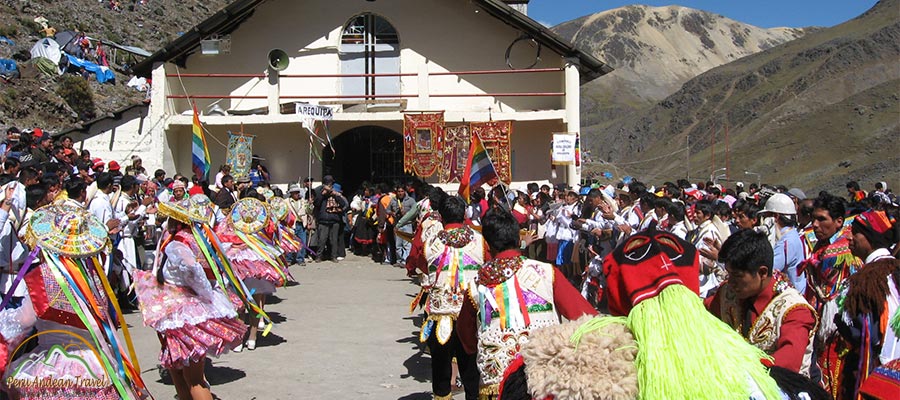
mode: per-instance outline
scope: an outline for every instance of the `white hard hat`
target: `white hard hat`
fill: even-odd
[[[766,201],[765,206],[762,212],[767,212],[790,215],[796,215],[796,208],[792,199],[788,196],[782,193],[777,193],[773,195]]]

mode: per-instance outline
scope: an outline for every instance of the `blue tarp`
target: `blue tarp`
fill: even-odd
[[[0,75],[4,75],[8,76],[13,74],[18,71],[17,64],[14,60],[8,59],[0,59]]]
[[[0,36],[0,43],[4,43],[9,45],[11,46],[15,46],[15,43],[10,39],[5,36]]]
[[[99,83],[104,83],[108,81],[114,81],[115,77],[113,71],[106,67],[100,66],[95,63],[75,57],[69,54],[65,54],[69,61],[70,67],[83,68],[89,72],[94,73]]]

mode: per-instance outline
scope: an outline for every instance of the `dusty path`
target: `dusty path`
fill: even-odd
[[[417,339],[419,318],[408,315],[408,305],[418,288],[405,276],[405,270],[381,265],[351,255],[340,263],[310,263],[303,267],[295,266],[290,269],[301,285],[279,289],[266,308],[277,324],[269,336],[258,341],[257,350],[226,354],[207,366],[207,375],[215,395],[224,400],[239,399],[430,399],[430,357],[422,352]],[[160,345],[154,331],[142,326],[138,312],[127,316],[127,320],[132,327],[144,378],[156,398],[166,400],[174,398],[174,387],[155,370]]]

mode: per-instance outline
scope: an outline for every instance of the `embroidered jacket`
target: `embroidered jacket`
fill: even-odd
[[[450,339],[454,324],[461,308],[467,291],[482,264],[490,257],[483,237],[470,227],[451,223],[445,229],[430,235],[424,245],[424,254],[427,262],[428,274],[424,277],[423,286],[428,293],[425,309],[427,317],[420,334],[420,340],[424,343],[433,331],[439,343],[444,344]]]
[[[524,258],[516,249],[498,253],[496,259],[485,264],[478,273],[477,285],[470,288],[468,299],[462,308],[457,326],[459,336],[466,353],[476,353],[476,362],[481,374],[482,394],[496,394],[504,371],[516,356],[534,329],[559,324],[561,315],[572,321],[585,314],[596,315],[595,311],[590,305],[553,265]]]
[[[770,283],[754,298],[743,301],[739,300],[727,282],[722,285],[713,300],[711,307],[712,312],[730,326],[736,330],[749,342],[774,357],[775,364],[808,377],[813,360],[813,337],[816,331],[817,319],[815,311],[797,290],[792,287],[786,277],[776,272]]]

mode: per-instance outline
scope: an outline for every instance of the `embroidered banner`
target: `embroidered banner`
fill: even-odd
[[[444,113],[404,114],[404,172],[408,172],[423,178],[432,176],[441,166],[443,146]]]
[[[228,146],[226,156],[226,162],[231,168],[230,174],[234,177],[235,182],[239,182],[243,179],[249,179],[249,174],[252,158],[252,145],[253,137],[240,134],[236,134],[230,133]]]
[[[512,121],[490,121],[488,122],[471,122],[470,127],[471,135],[478,135],[483,143],[490,156],[500,180],[508,184],[511,182],[510,138],[512,130]]]
[[[459,182],[461,176],[466,166],[466,162],[470,145],[471,138],[469,125],[460,125],[458,126],[449,126],[444,128],[444,143],[442,165],[440,172],[440,182],[444,183]]]

